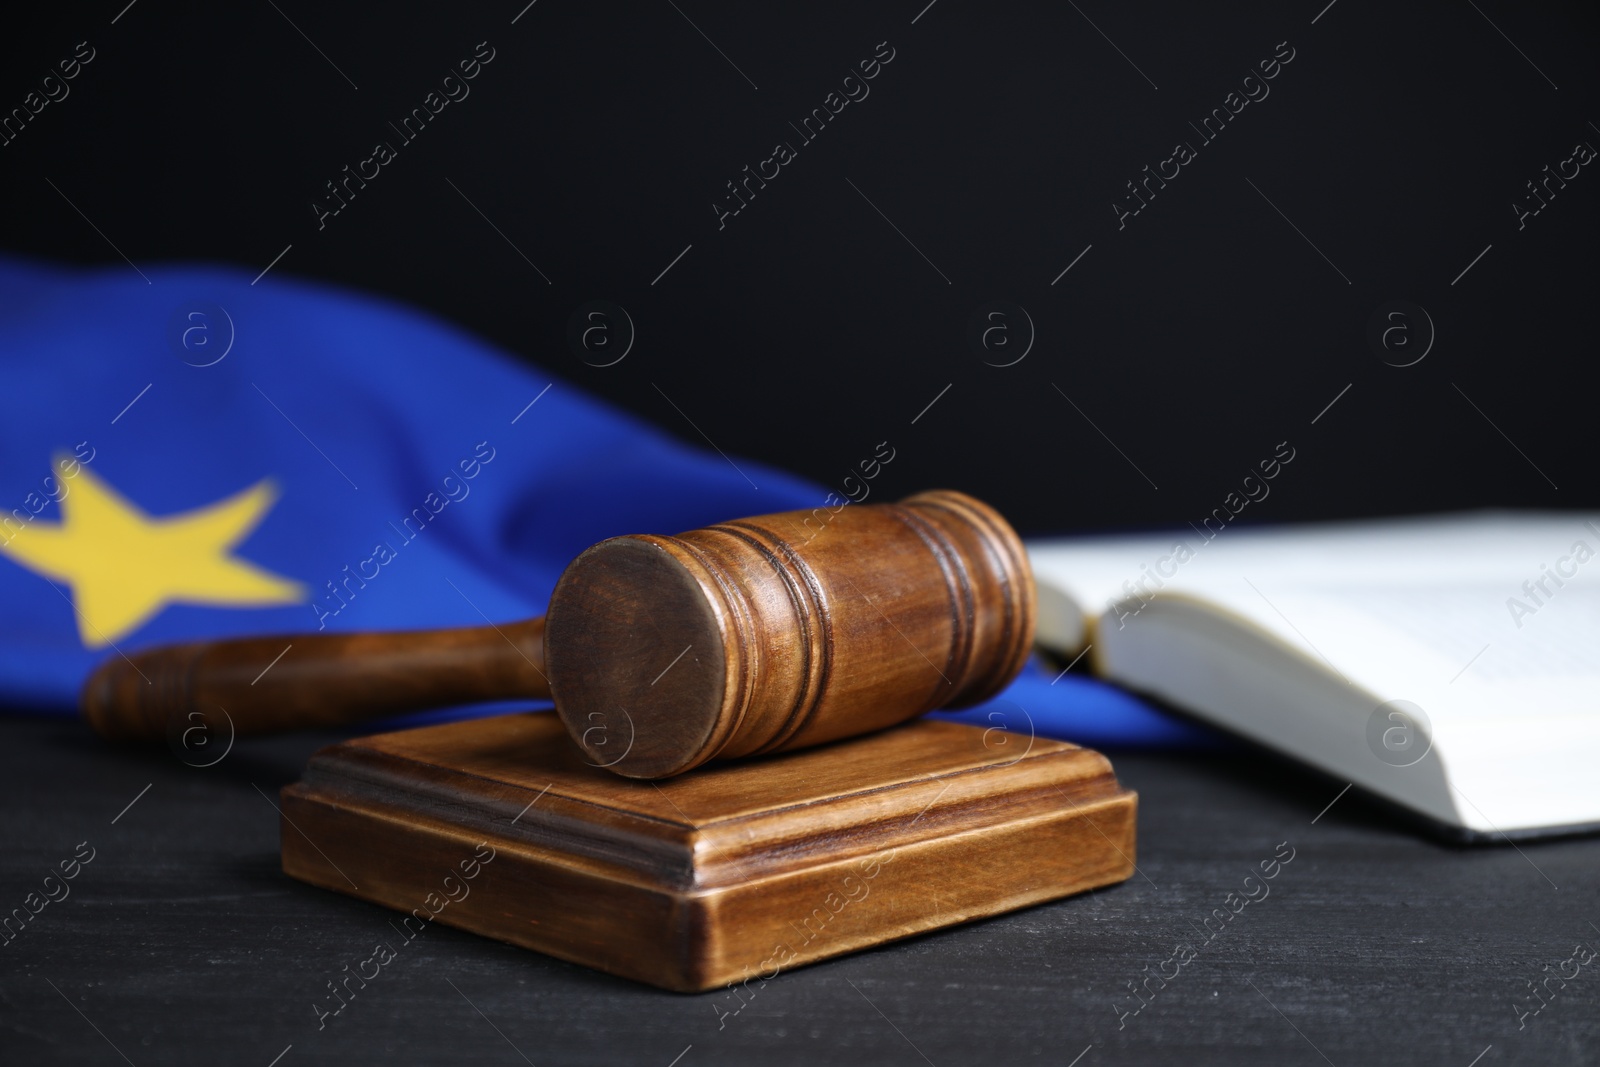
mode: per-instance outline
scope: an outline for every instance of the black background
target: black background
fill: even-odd
[[[834,487],[883,440],[898,451],[878,488],[892,496],[943,484],[985,496],[1029,533],[1181,523],[1207,515],[1281,440],[1298,458],[1244,521],[1280,521],[1480,506],[1594,506],[1588,447],[1596,180],[1586,168],[1520,231],[1512,203],[1582,140],[1598,145],[1594,8],[1485,4],[1165,6],[933,3],[881,5],[535,4],[180,7],[145,1],[65,7],[13,23],[0,46],[0,107],[12,108],[83,39],[96,58],[0,155],[7,249],[54,260],[121,265],[192,259],[230,264],[251,278],[292,245],[272,269],[380,292],[438,313],[698,444],[701,437],[662,397],[691,398],[698,425],[720,448],[785,466]],[[353,167],[482,40],[496,58],[322,230],[311,205],[346,165]],[[885,40],[895,59],[723,230],[711,205],[747,164],[753,167]],[[638,330],[634,349],[614,367],[586,366],[565,340],[573,310],[593,298],[622,304]],[[1414,367],[1386,366],[1365,341],[1369,316],[1392,299],[1421,304],[1437,328],[1434,348]],[[995,299],[1025,307],[1037,341],[1015,366],[988,366],[967,342],[972,315]],[[1285,40],[1295,57],[1211,144],[1191,130]],[[1182,139],[1199,155],[1122,230],[1111,204]]]

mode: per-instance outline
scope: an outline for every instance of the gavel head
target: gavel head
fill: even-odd
[[[1030,650],[1035,622],[1035,589],[1023,544],[1003,517],[964,493],[932,490],[893,504],[826,507],[737,520],[674,536],[636,535],[613,538],[589,548],[565,570],[552,596],[545,631],[546,665],[554,701],[570,733],[595,764],[636,779],[670,777],[714,758],[755,755],[812,745],[893,725],[935,708],[967,706],[996,694],[1019,672]]]

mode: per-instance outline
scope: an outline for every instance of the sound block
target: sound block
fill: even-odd
[[[1120,787],[1103,755],[1070,744],[946,722],[921,720],[867,737],[763,759],[716,764],[661,782],[630,780],[588,763],[553,713],[524,713],[377,735],[339,743],[313,754],[302,780],[282,790],[282,864],[289,876],[406,912],[395,930],[409,939],[434,920],[669,990],[700,991],[759,976],[763,980],[802,964],[1122,881],[1134,872],[1136,794]]]

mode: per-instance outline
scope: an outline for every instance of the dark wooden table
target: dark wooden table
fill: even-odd
[[[1600,1060],[1600,959],[1547,983],[1547,1007],[1519,1019],[1531,983],[1573,968],[1574,945],[1600,947],[1600,839],[1463,849],[1429,840],[1353,790],[1320,815],[1344,784],[1259,754],[1115,756],[1120,776],[1141,794],[1139,874],[1122,886],[780,975],[746,1003],[731,994],[673,995],[438,926],[411,943],[320,1030],[313,1002],[330,1002],[325,984],[396,938],[389,911],[290,881],[279,872],[276,792],[329,735],[241,742],[215,767],[189,767],[167,752],[113,751],[73,721],[0,720],[0,909],[18,908],[83,841],[95,851],[62,900],[47,904],[0,952],[0,1063],[342,1065],[367,1062],[571,1065],[868,1064],[1240,1064],[1585,1064]],[[1294,858],[1245,905],[1246,875],[1290,849]],[[1149,980],[1142,1010],[1129,985],[1159,972],[1176,977]],[[916,888],[937,910],[939,885]]]

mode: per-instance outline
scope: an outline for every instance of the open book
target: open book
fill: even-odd
[[[1312,764],[1413,810],[1467,839],[1600,829],[1600,514],[1486,512],[1452,516],[1127,537],[1033,542],[1028,546],[1039,589],[1039,644],[1070,657],[1083,651],[1096,674]]]

